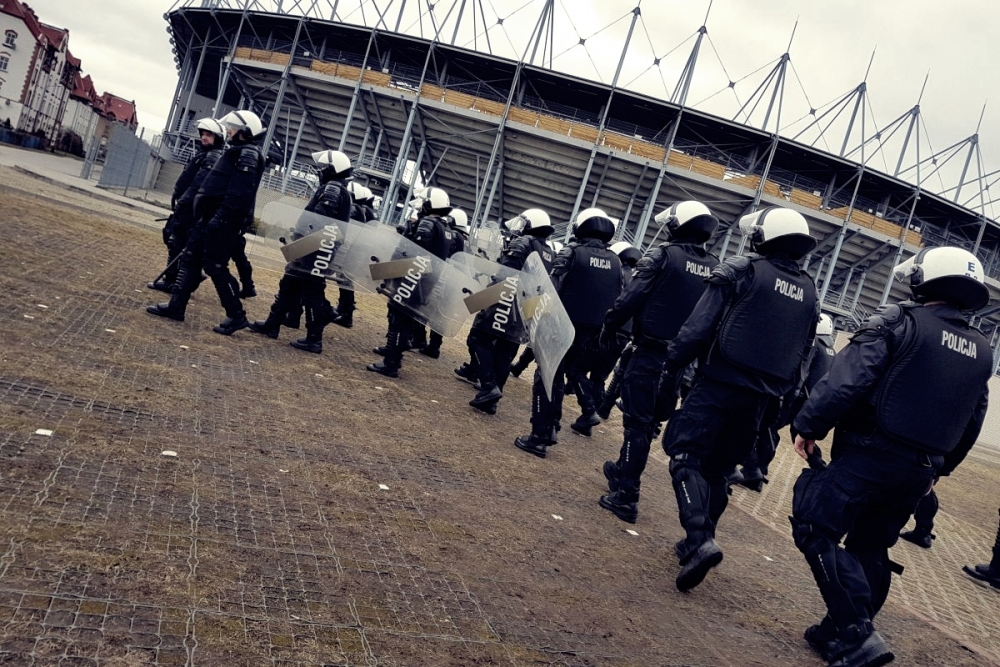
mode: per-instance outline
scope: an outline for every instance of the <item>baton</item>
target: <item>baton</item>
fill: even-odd
[[[170,216],[167,217],[154,219],[154,222],[163,222],[169,220]]]
[[[178,262],[181,256],[180,252],[174,259],[170,261],[166,267],[152,282],[157,283],[165,276],[172,266]]]

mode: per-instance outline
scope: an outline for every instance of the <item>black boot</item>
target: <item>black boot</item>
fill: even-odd
[[[213,328],[213,331],[222,335],[229,336],[242,329],[249,327],[250,323],[246,317],[245,312],[241,311],[233,316],[228,316],[217,326]]]
[[[248,328],[253,332],[267,336],[272,339],[276,339],[279,337],[280,329],[280,324],[275,322],[274,323],[270,317],[268,319],[250,322]]]
[[[585,412],[570,425],[570,428],[579,435],[586,437],[592,437],[592,428],[602,422],[596,414],[595,410],[585,411]]]
[[[690,554],[686,563],[681,569],[676,579],[676,585],[679,591],[683,592],[693,589],[703,581],[708,572],[723,560],[723,553],[712,537],[701,544]]]
[[[355,295],[354,291],[340,288],[338,302],[336,308],[337,315],[330,322],[346,328],[353,328],[353,313],[356,308],[355,303]]]
[[[621,483],[621,472],[619,466],[616,462],[608,460],[603,464],[603,472],[608,483],[609,493],[615,493],[620,489]]]
[[[520,356],[510,367],[510,375],[516,378],[520,376],[531,362],[532,358],[525,353]]]
[[[503,393],[495,383],[483,386],[473,399],[469,403],[469,405],[484,412],[488,406],[494,405],[502,398]]]
[[[438,359],[440,356],[440,346],[434,346],[429,344],[419,349],[419,353],[424,356],[434,359]]]
[[[318,354],[322,352],[322,332],[308,332],[306,337],[289,342],[291,346],[297,349]]]
[[[524,436],[520,436],[515,439],[514,444],[521,450],[535,455],[540,458],[546,458],[546,449],[551,443],[548,438],[541,437],[534,434]]]
[[[163,279],[147,283],[147,288],[167,293],[171,293],[174,286]]]
[[[830,616],[825,616],[820,623],[809,627],[804,634],[804,638],[815,651],[822,657],[824,661],[830,662],[843,648],[840,643],[837,633],[836,627]]]
[[[257,293],[255,289],[255,286],[252,282],[248,284],[244,284],[238,295],[242,299],[253,298],[257,296]]]
[[[474,385],[478,385],[478,371],[471,365],[467,363],[464,363],[459,367],[453,370],[458,379]]]
[[[610,511],[621,520],[630,523],[636,523],[637,517],[637,506],[638,494],[633,491],[628,491],[620,489],[611,493],[601,496],[599,503],[601,507]]]
[[[900,532],[899,538],[912,543],[922,548],[927,549],[931,548],[933,539],[935,539],[936,535],[916,530]]]
[[[743,466],[740,472],[740,478],[736,483],[746,488],[756,492],[761,493],[764,485],[769,481],[764,475],[760,468],[755,466],[751,467]]]
[[[366,370],[377,373],[392,378],[398,378],[399,374],[399,368],[394,366],[389,365],[384,362],[376,362],[366,366]]]
[[[872,630],[870,623],[865,623],[861,626],[852,626],[838,633],[841,649],[833,661],[829,663],[829,667],[879,667],[893,661],[895,657],[879,633]]]
[[[963,571],[969,576],[979,581],[989,584],[995,588],[1000,589],[1000,570],[995,570],[988,564],[980,564],[973,566],[963,566]]]
[[[185,318],[185,310],[175,308],[169,303],[161,303],[146,307],[147,312],[151,314],[181,322],[183,322]]]

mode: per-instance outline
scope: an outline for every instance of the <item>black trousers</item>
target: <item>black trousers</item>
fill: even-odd
[[[501,337],[482,329],[472,328],[468,337],[467,342],[472,358],[473,366],[477,369],[481,387],[496,385],[502,391],[509,376],[510,368],[519,348],[519,344]]]
[[[384,366],[398,370],[401,366],[404,350],[409,348],[410,342],[420,335],[424,330],[423,326],[404,311],[390,303],[388,307],[387,315],[388,325],[386,336],[386,352],[384,356]]]
[[[244,233],[240,233],[233,241],[231,258],[236,269],[240,282],[244,288],[252,288],[254,285],[252,275],[252,266],[246,254],[246,241]]]
[[[596,407],[593,403],[592,392],[587,374],[591,369],[600,329],[592,327],[577,326],[574,340],[555,373],[552,386],[552,395],[551,400],[546,393],[540,366],[535,372],[532,390],[532,408],[531,421],[533,434],[541,438],[550,438],[553,432],[558,429],[562,414],[562,405],[566,384],[569,383],[577,387],[577,399],[583,412],[596,412]]]
[[[764,410],[770,397],[745,388],[727,384],[700,375],[681,406],[669,421],[663,442],[666,453],[671,457],[670,472],[677,499],[680,521],[686,531],[689,544],[695,546],[715,536],[715,529],[728,504],[728,474],[752,449]]]
[[[899,533],[932,483],[944,458],[923,455],[900,445],[892,451],[839,448],[835,440],[832,462],[824,469],[805,469],[794,486],[792,524],[795,543],[807,560],[828,610],[828,615],[839,629],[874,619],[887,597],[894,564],[889,560],[888,549],[897,541]]]
[[[639,343],[634,348],[625,370],[621,385],[623,416],[624,438],[617,463],[620,475],[620,489],[631,497],[632,502],[638,499],[641,476],[647,464],[655,421],[655,412],[659,383],[666,354],[666,345],[654,345]]]

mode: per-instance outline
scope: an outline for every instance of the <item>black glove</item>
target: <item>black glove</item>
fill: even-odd
[[[617,332],[608,329],[602,326],[598,339],[598,343],[599,349],[603,352],[609,352],[614,349],[615,345],[617,342]]]
[[[808,454],[806,459],[810,469],[819,470],[825,469],[827,465],[822,456],[822,452],[819,446],[814,443],[811,452]]]

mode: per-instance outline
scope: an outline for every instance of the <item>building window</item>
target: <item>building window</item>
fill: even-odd
[[[9,54],[0,54],[0,71],[7,71],[9,63]]]
[[[10,48],[16,48],[17,33],[12,30],[5,31],[4,46]]]

